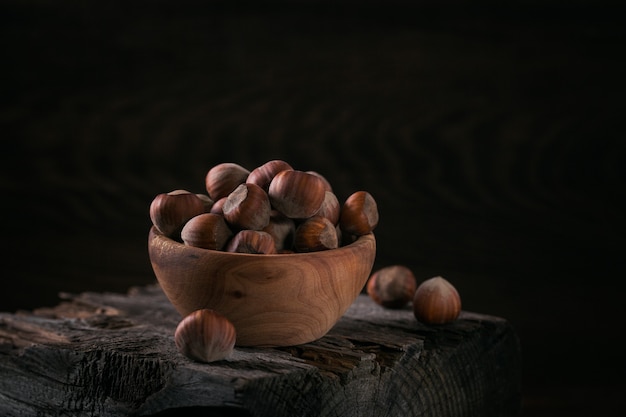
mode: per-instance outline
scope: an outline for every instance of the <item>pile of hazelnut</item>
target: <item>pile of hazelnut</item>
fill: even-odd
[[[207,173],[205,179],[206,194],[180,190],[159,194],[153,200],[150,206],[150,217],[153,225],[164,235],[187,245],[206,249],[253,254],[299,253],[334,249],[354,241],[359,236],[371,233],[378,224],[379,216],[376,202],[368,191],[356,191],[341,204],[327,179],[317,172],[296,170],[284,160],[271,160],[250,171],[239,164],[227,162],[213,166]]]

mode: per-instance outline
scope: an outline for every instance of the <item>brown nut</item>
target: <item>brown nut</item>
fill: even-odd
[[[276,209],[288,217],[294,219],[305,219],[313,216],[320,209],[325,197],[325,188],[323,180],[318,176],[301,171],[295,170],[287,170],[280,172],[274,177],[269,186],[268,192],[271,204]]]
[[[283,253],[286,251],[293,249],[295,231],[296,229],[295,221],[287,217],[278,211],[276,210],[272,210],[269,223],[262,231],[269,233],[274,239],[277,252]]]
[[[334,249],[338,248],[338,238],[336,228],[327,218],[320,216],[314,216],[301,223],[296,229],[294,241],[294,248],[296,252],[310,252]]]
[[[344,233],[360,236],[372,232],[378,224],[379,219],[379,215],[376,201],[370,193],[366,191],[357,191],[348,197],[342,206],[339,223],[341,228]]]
[[[341,205],[335,194],[329,191],[326,191],[324,200],[320,208],[316,214],[327,218],[334,225],[338,225],[340,214],[341,209]]]
[[[210,212],[212,207],[214,204],[214,202],[209,196],[205,194],[197,193],[196,196],[203,202],[204,206],[205,212]]]
[[[227,196],[222,198],[214,202],[212,206],[211,205],[210,213],[216,214],[223,215],[223,206],[226,200],[227,200]]]
[[[190,359],[201,362],[211,362],[227,358],[233,352],[236,339],[236,331],[234,325],[224,316],[213,310],[207,309],[201,309],[193,312],[183,318],[179,323],[175,331],[174,338],[176,346],[181,353]]]
[[[149,213],[153,225],[164,235],[174,239],[178,239],[182,228],[187,221],[193,217],[203,213],[205,209],[204,204],[200,198],[195,194],[185,190],[176,190],[171,192],[158,194],[151,203]]]
[[[229,239],[234,235],[221,215],[210,213],[204,213],[190,219],[185,225],[181,232],[181,238],[186,245],[207,249],[216,250],[222,250]]]
[[[230,252],[256,254],[272,254],[276,253],[276,249],[274,240],[270,234],[266,232],[246,229],[238,232],[234,236],[227,244],[225,248],[225,252]]]
[[[228,196],[236,187],[245,182],[250,172],[245,168],[235,163],[221,163],[211,168],[207,173],[205,179],[205,186],[209,196],[214,201],[220,200],[220,198]]]
[[[454,321],[460,313],[461,309],[461,300],[458,292],[454,286],[443,277],[438,276],[429,279],[421,283],[414,294],[413,303],[414,314],[417,320],[423,323],[430,324],[444,324]]]
[[[330,183],[325,176],[315,171],[306,171],[307,173],[318,176],[320,178],[321,178],[324,184],[325,191],[333,192],[333,189]]]
[[[271,160],[256,168],[251,171],[246,180],[246,182],[255,184],[259,186],[267,192],[269,188],[269,185],[276,174],[284,170],[293,170],[290,164],[282,160]]]
[[[392,265],[380,269],[374,272],[370,277],[366,286],[366,290],[371,299],[378,304],[387,308],[401,308],[408,304],[413,299],[417,286],[415,277],[413,273],[408,267],[401,265]]]
[[[233,192],[228,195],[222,207],[223,216],[228,223],[238,229],[260,230],[267,226],[270,220],[271,207],[267,193],[262,188],[255,184],[249,183],[245,183],[239,185]]]

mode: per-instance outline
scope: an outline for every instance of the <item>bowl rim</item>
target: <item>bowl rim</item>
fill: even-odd
[[[376,239],[373,232],[362,235],[356,237],[356,240],[346,245],[340,246],[338,248],[318,251],[304,252],[277,253],[267,254],[257,254],[233,252],[203,248],[184,244],[184,243],[167,236],[160,231],[156,226],[152,225],[149,231],[149,244],[152,245],[155,238],[162,240],[181,250],[192,251],[198,251],[205,254],[215,254],[221,256],[229,256],[247,258],[273,258],[277,257],[284,258],[292,258],[318,256],[325,254],[337,254],[341,251],[351,251],[374,242],[374,250],[376,250]]]

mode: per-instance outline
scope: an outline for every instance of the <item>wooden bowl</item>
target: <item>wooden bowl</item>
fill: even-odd
[[[340,318],[361,292],[372,270],[376,252],[376,241],[373,234],[364,235],[351,244],[336,249],[309,253],[262,255],[233,253],[203,249],[184,245],[161,234],[156,228],[151,227],[148,244],[150,261],[157,279],[167,297],[180,314],[184,316],[197,309],[206,308],[214,309],[227,317],[236,326],[238,346],[289,346],[311,342],[324,336]]]

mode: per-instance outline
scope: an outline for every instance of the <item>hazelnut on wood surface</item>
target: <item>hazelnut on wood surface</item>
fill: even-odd
[[[415,277],[413,273],[408,267],[401,265],[392,265],[380,269],[374,272],[370,277],[366,286],[366,290],[369,296],[378,304],[388,308],[399,308],[403,307],[413,300],[417,285]]]
[[[226,162],[213,166],[207,173],[205,177],[205,186],[209,196],[214,201],[216,201],[223,197],[227,196],[239,185],[245,182],[250,172],[245,168],[240,165],[235,163]]]
[[[370,193],[366,191],[357,191],[348,197],[342,206],[339,223],[344,233],[360,236],[372,232],[378,224],[379,219],[379,215],[376,201]]]
[[[197,215],[204,213],[205,206],[202,200],[195,194],[185,190],[176,190],[168,193],[162,193],[157,195],[151,203],[149,213],[153,225],[163,234],[168,237],[178,239],[181,229],[188,220]]]
[[[273,207],[292,219],[305,219],[311,217],[320,209],[325,197],[325,186],[323,180],[318,176],[301,171],[295,170],[288,170],[280,172],[274,177],[269,186],[268,192],[271,203]]]
[[[250,183],[244,183],[236,187],[234,191],[229,194],[222,206],[223,216],[228,223],[239,229],[261,230],[262,228],[266,227],[270,220],[271,208],[267,193],[258,185]]]
[[[214,250],[222,250],[229,239],[234,235],[221,215],[210,213],[204,213],[190,219],[185,225],[181,232],[181,238],[186,245]]]
[[[236,339],[236,333],[234,325],[224,316],[213,310],[207,309],[201,309],[193,312],[183,318],[176,328],[174,336],[176,346],[181,353],[190,359],[201,362],[211,362],[227,358],[233,352]]]
[[[461,309],[461,301],[459,293],[453,285],[443,277],[438,276],[429,279],[421,283],[418,287],[414,295],[413,302],[413,308],[414,314],[417,320],[423,323],[430,324],[444,324],[454,321],[460,313]]]

